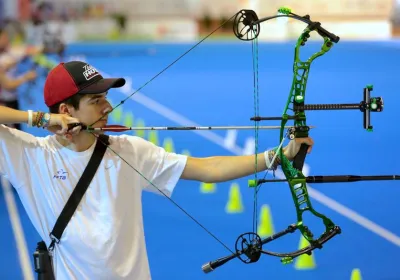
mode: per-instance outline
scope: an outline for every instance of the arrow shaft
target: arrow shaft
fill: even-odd
[[[132,127],[114,126],[116,127],[111,126],[110,127],[98,128],[87,128],[84,130],[93,131],[117,131],[140,130],[250,130],[255,129],[255,126],[205,126],[183,127]],[[256,128],[261,129],[266,129],[264,130],[273,129],[279,129],[282,127],[280,126],[259,126]],[[285,128],[293,128],[293,126],[285,126]],[[311,125],[310,128],[314,128]]]

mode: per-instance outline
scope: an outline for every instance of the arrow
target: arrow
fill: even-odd
[[[255,129],[255,126],[204,126],[184,127],[186,126],[178,127],[128,127],[120,125],[109,125],[104,127],[94,128],[92,127],[88,128],[87,126],[80,123],[75,124],[69,124],[69,130],[77,126],[82,126],[82,130],[94,132],[99,131],[108,131],[119,132],[133,130],[248,130]],[[280,129],[282,126],[258,126],[257,128],[266,130],[271,129]],[[294,128],[294,126],[286,126],[283,128]],[[313,126],[309,126],[309,128],[316,128]]]

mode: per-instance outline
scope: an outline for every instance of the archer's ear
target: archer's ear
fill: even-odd
[[[59,107],[59,113],[62,114],[66,114],[71,115],[70,111],[70,107],[64,103],[61,103]]]

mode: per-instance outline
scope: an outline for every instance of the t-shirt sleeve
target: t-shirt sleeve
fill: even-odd
[[[26,156],[26,151],[37,146],[37,141],[35,137],[25,132],[10,128],[4,125],[0,125],[0,174],[10,181],[11,184],[16,188],[24,184],[26,179],[29,178],[29,166]]]
[[[182,174],[186,164],[187,156],[168,152],[164,148],[154,145],[154,144],[139,137],[128,137],[129,142],[132,146],[134,162],[140,177],[141,185],[144,190],[153,192],[162,195],[160,191],[166,195],[171,196],[174,189]]]

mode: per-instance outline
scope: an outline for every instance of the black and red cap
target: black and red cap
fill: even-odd
[[[51,70],[47,76],[44,88],[44,100],[46,105],[50,107],[71,97],[76,94],[93,94],[106,92],[111,88],[117,88],[125,85],[125,78],[103,78],[96,68],[84,62],[78,61],[71,61],[66,63],[61,63]]]

